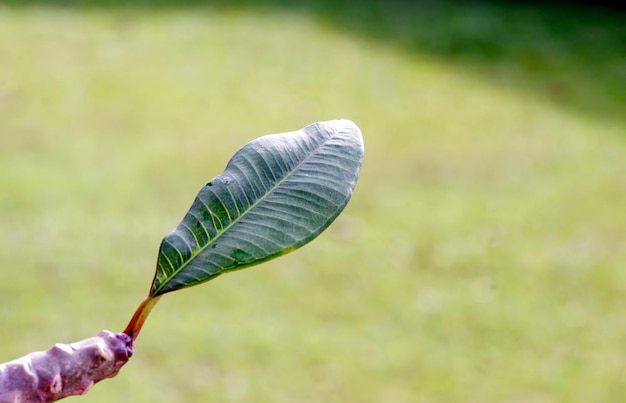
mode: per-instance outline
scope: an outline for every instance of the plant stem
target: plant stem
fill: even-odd
[[[127,334],[131,340],[131,346],[133,345],[147,318],[149,314],[153,308],[160,298],[160,296],[154,297],[149,295],[143,300],[137,309],[134,314],[123,333]]]
[[[0,403],[28,402],[33,403],[53,402],[68,396],[85,394],[96,383],[106,378],[114,377],[125,363],[126,364],[133,352],[130,338],[124,333],[117,334],[104,330],[94,337],[70,344],[64,344],[58,343],[46,351],[33,352],[21,358],[0,365]]]

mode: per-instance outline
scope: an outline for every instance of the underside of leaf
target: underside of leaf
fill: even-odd
[[[263,136],[247,144],[232,157],[224,172],[207,183],[200,191],[181,223],[163,239],[159,253],[156,272],[150,293],[152,297],[207,281],[223,273],[252,266],[292,251],[311,241],[332,223],[350,199],[357,180],[363,157],[363,145],[361,131],[349,119],[315,123],[297,131]]]

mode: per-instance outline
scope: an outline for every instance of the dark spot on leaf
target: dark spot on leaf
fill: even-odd
[[[205,185],[208,186],[213,186],[213,185],[212,181],[210,181]]]

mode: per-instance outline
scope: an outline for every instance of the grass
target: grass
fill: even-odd
[[[310,402],[620,402],[626,383],[626,321],[623,310],[626,305],[626,209],[626,121],[623,116],[625,79],[620,14],[597,9],[500,3],[395,3],[387,8],[368,0],[358,10],[346,2],[302,2],[294,8],[280,2],[203,5],[161,2],[154,9],[141,2],[75,2],[65,7],[54,1],[1,2],[0,21],[0,264],[5,280],[0,285],[0,362],[55,344],[93,336],[103,328],[120,332],[149,288],[160,238],[179,222],[199,188],[222,170],[229,157],[248,140],[263,134],[297,129],[314,121],[345,117],[354,120],[365,134],[366,158],[354,197],[342,216],[317,241],[286,257],[163,298],[146,324],[132,360],[117,378],[98,384],[81,402]]]

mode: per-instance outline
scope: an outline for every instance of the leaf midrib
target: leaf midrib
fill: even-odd
[[[194,254],[193,250],[191,257],[181,265],[181,267],[174,271],[172,275],[165,281],[161,283],[160,287],[152,292],[151,295],[157,295],[159,291],[183,270],[201,253],[213,243],[219,239],[227,230],[235,225],[245,216],[259,204],[263,202],[270,194],[291,176],[320,148],[333,138],[336,133],[334,133],[319,144],[286,175],[278,181],[264,194],[254,202],[254,203],[227,226],[223,228],[221,232],[219,232],[202,247],[198,249]],[[218,177],[227,171],[225,169]],[[202,202],[209,211],[211,210]],[[177,226],[172,232],[176,231]]]

